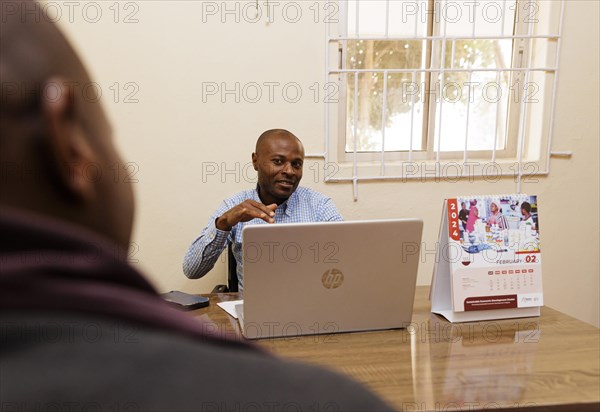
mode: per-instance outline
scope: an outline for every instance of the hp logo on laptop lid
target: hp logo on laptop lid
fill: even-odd
[[[325,288],[330,289],[334,289],[339,287],[343,284],[344,277],[343,273],[339,270],[334,268],[335,269],[330,269],[324,272],[322,276],[322,283]]]

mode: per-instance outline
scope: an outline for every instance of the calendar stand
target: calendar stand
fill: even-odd
[[[537,197],[524,195],[498,195],[494,196],[474,196],[445,200],[431,290],[432,312],[439,314],[452,322],[461,322],[539,316],[543,302]]]

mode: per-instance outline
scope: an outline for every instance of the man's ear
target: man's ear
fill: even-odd
[[[97,156],[90,144],[76,112],[76,105],[75,96],[66,85],[70,83],[65,78],[53,77],[45,82],[41,98],[41,109],[47,125],[45,136],[49,159],[48,163],[62,188],[79,201],[87,202],[95,200],[96,196],[95,182],[98,178],[98,168],[102,166],[97,162]]]
[[[258,162],[258,155],[257,157],[256,153],[252,153],[252,160],[253,166],[255,171],[258,171],[257,160]]]

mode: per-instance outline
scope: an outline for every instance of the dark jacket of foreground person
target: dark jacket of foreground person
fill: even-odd
[[[0,221],[0,390],[3,410],[28,411],[44,410],[161,411],[243,411],[247,410],[342,411],[348,410],[361,411],[390,410],[387,406],[357,383],[326,370],[279,359],[233,337],[220,336],[211,324],[199,322],[167,306],[144,278],[125,262],[123,254],[110,243],[82,229],[36,215],[2,210]]]

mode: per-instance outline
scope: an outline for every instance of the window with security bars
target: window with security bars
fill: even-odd
[[[549,155],[563,5],[561,1],[503,0],[351,0],[340,2],[341,19],[335,28],[328,28],[328,81],[338,80],[341,99],[336,110],[328,106],[328,140],[337,141],[336,159],[345,161],[370,161],[467,161],[474,158],[489,161],[516,160],[520,171],[522,161],[536,161],[538,173],[546,164],[545,154]],[[511,173],[510,165],[504,165],[504,172]],[[337,135],[339,139],[329,139],[329,134]]]

